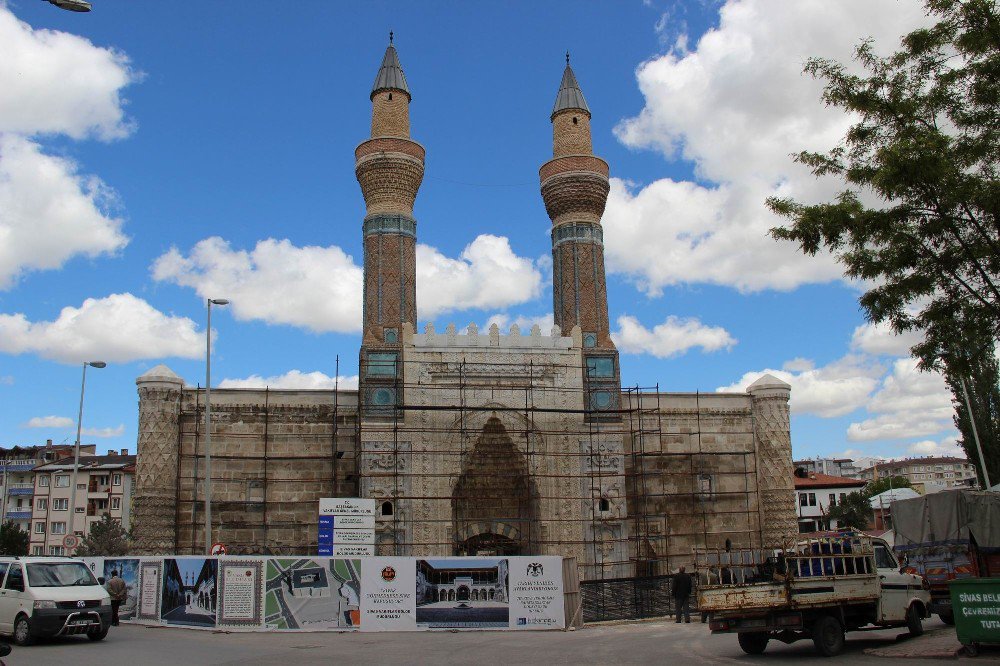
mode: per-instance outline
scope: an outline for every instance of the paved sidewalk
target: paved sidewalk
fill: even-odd
[[[884,647],[865,648],[864,653],[872,656],[915,659],[937,658],[942,659],[954,659],[965,656],[961,651],[962,646],[958,641],[955,628],[951,626],[942,626],[931,629],[927,629],[924,634],[918,637],[910,637],[905,633],[900,636],[895,643]],[[1000,661],[1000,648],[986,647],[981,648],[978,660]]]

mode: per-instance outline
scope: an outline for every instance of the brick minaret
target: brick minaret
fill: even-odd
[[[390,34],[390,41],[370,95],[373,106],[370,138],[356,148],[356,176],[361,186],[366,206],[364,222],[364,250],[363,345],[396,345],[400,339],[402,325],[405,321],[416,327],[415,269],[416,222],[412,215],[415,198],[423,177],[425,152],[423,147],[410,139],[409,108],[411,96]]]
[[[553,158],[540,168],[541,192],[552,226],[554,321],[567,333],[575,326],[579,326],[583,336],[589,408],[610,409],[617,407],[618,379],[619,375],[617,353],[610,336],[603,248],[603,232],[600,222],[609,192],[609,171],[607,163],[593,154],[590,124],[591,114],[566,55],[566,65],[551,117],[553,128]]]

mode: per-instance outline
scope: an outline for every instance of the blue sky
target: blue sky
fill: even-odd
[[[835,183],[817,182],[787,157],[796,150],[830,148],[847,127],[847,119],[819,102],[820,85],[800,73],[811,54],[847,60],[858,40],[871,35],[888,49],[923,18],[917,1],[780,2],[776,0],[501,3],[147,2],[96,0],[91,14],[72,14],[36,0],[0,3],[0,40],[8,57],[0,67],[0,327],[0,439],[5,445],[73,441],[82,360],[107,360],[109,368],[89,371],[84,425],[99,448],[136,448],[136,376],[162,361],[192,384],[204,381],[204,296],[234,300],[214,313],[213,384],[329,387],[339,354],[344,385],[357,375],[362,197],[353,173],[353,148],[369,134],[369,91],[392,29],[412,94],[412,136],[427,148],[426,175],[417,200],[420,325],[551,322],[549,222],[538,190],[537,170],[551,155],[550,112],[568,49],[593,115],[594,150],[611,164],[612,192],[605,217],[610,313],[620,350],[623,383],[674,391],[740,390],[767,370],[793,385],[793,445],[796,456],[841,453],[895,456],[955,451],[949,396],[939,377],[915,372],[905,340],[865,324],[857,306],[858,287],[844,283],[831,257],[809,258],[765,235],[778,222],[762,204],[773,193],[818,202],[838,191]]]

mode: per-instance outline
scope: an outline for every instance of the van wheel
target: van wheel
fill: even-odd
[[[20,646],[27,646],[32,644],[34,640],[28,619],[25,615],[20,615],[15,620],[13,632],[13,641]]]
[[[906,615],[907,626],[911,636],[920,636],[923,632],[921,617],[917,604],[915,603],[908,607]]]
[[[99,629],[88,631],[87,634],[88,638],[92,641],[100,641],[104,639],[107,635],[109,631],[109,625],[105,624]]]
[[[829,615],[825,615],[818,618],[812,628],[812,633],[815,647],[820,654],[827,657],[835,656],[842,652],[845,642],[844,629],[837,619]]]
[[[738,641],[740,646],[745,653],[752,655],[758,655],[764,652],[769,641],[769,635],[764,632],[747,632],[738,634]]]

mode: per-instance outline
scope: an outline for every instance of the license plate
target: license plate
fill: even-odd
[[[91,624],[91,620],[75,620],[77,621],[73,621],[69,624],[72,626],[85,626]]]

